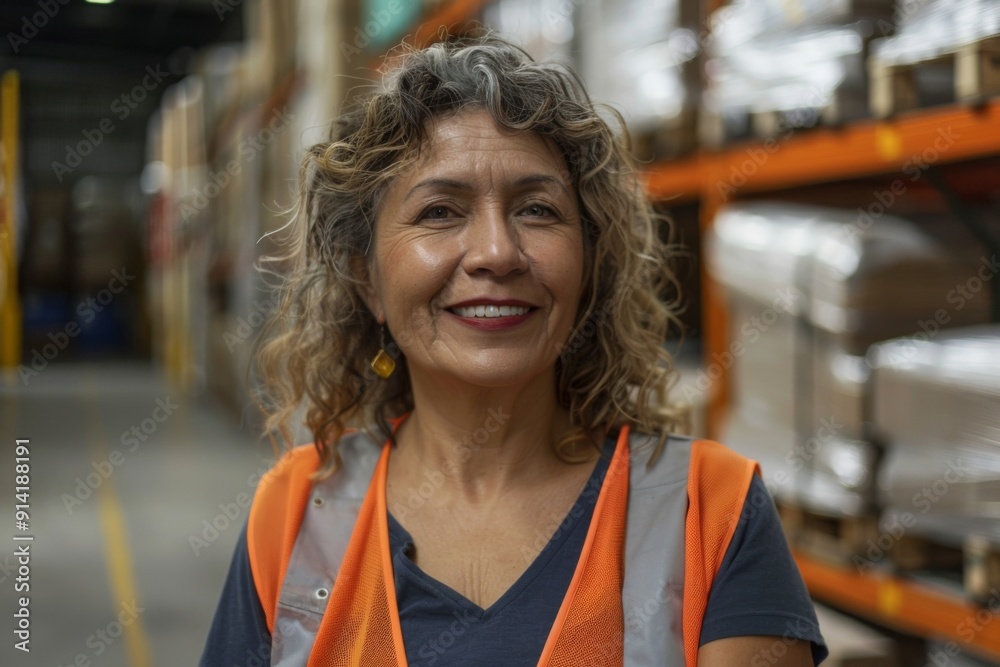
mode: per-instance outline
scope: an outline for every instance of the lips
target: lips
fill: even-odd
[[[447,310],[462,317],[471,318],[480,318],[485,319],[525,315],[538,308],[534,304],[516,299],[496,299],[483,297],[468,300],[450,305]]]
[[[488,305],[482,305],[458,307],[449,309],[456,314],[464,317],[491,318],[515,316],[525,315],[533,309],[529,307],[504,305],[500,306],[490,304]]]

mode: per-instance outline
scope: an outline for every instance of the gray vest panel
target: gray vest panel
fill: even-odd
[[[646,465],[656,440],[653,436],[635,435],[630,438],[630,482],[625,543],[625,566],[622,598],[625,634],[624,639],[625,667],[657,665],[683,666],[682,610],[685,546],[684,542],[690,448],[690,439],[670,437],[656,463],[649,469]]]
[[[338,473],[314,485],[292,552],[277,606],[272,643],[271,663],[273,667],[301,667],[307,664],[327,603],[380,454],[380,447],[362,432],[356,432],[343,436],[338,447],[344,464]]]
[[[625,547],[625,567],[622,598],[625,628],[624,667],[685,664],[681,631],[684,568],[684,532],[687,501],[686,493],[691,440],[671,437],[653,468],[645,467],[655,439],[651,436],[633,434],[630,438],[630,475]],[[380,454],[380,446],[363,433],[357,432],[342,437],[340,450],[344,465],[336,475],[315,485],[303,517],[280,594],[275,618],[271,662],[274,667],[301,667],[307,663],[329,597]]]

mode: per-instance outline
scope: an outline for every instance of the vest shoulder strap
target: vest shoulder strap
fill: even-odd
[[[257,593],[266,618],[268,629],[273,633],[275,612],[279,595],[312,485],[310,476],[319,466],[319,453],[313,445],[303,445],[288,451],[262,478],[258,486],[250,509],[247,531],[247,545],[251,569]]]
[[[757,463],[713,441],[695,440],[691,445],[691,457],[688,481],[688,510],[685,529],[685,575],[683,609],[683,625],[685,660],[686,665],[696,665],[702,624],[711,588],[739,522],[753,475],[761,473]]]

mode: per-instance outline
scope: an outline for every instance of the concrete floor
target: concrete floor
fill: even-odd
[[[0,665],[134,667],[197,664],[235,544],[248,511],[234,504],[240,493],[253,494],[247,478],[270,463],[270,448],[207,397],[185,398],[171,390],[151,366],[121,364],[51,365],[25,385],[17,375],[0,382],[0,609]],[[30,569],[30,655],[14,649],[14,621],[17,569],[14,535],[32,535]],[[25,533],[15,528],[15,439],[30,439],[30,530]],[[205,538],[205,520],[223,528],[195,550],[191,537]],[[223,516],[228,504],[232,521]],[[139,437],[126,434],[135,426]]]

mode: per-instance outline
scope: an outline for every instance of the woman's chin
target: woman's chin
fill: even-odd
[[[538,371],[532,372],[528,371],[534,366],[527,363],[511,363],[508,359],[507,363],[495,364],[483,363],[462,365],[462,367],[457,367],[453,364],[438,370],[458,382],[473,386],[487,388],[502,388],[515,387],[528,383],[539,374]]]

